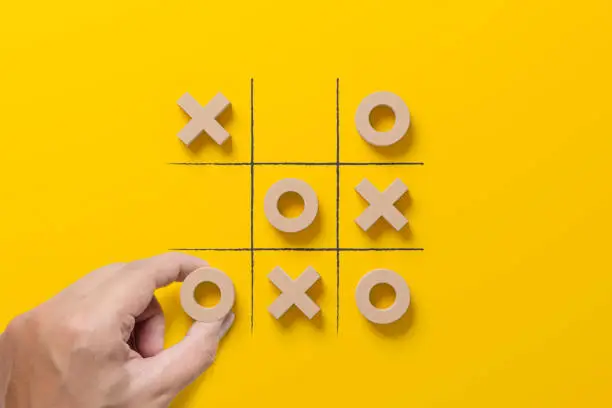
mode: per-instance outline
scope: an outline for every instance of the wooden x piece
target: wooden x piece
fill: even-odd
[[[206,132],[217,144],[221,145],[230,137],[229,133],[217,122],[216,118],[232,104],[220,93],[215,96],[206,106],[202,107],[189,93],[185,93],[178,101],[179,106],[191,117],[191,121],[179,132],[178,136],[185,144],[190,145],[202,132]]]
[[[305,293],[320,279],[320,275],[312,267],[308,267],[297,279],[293,280],[278,266],[272,270],[268,276],[269,279],[281,292],[280,296],[268,307],[269,312],[277,319],[283,316],[291,306],[295,305],[299,309],[311,320],[320,310],[319,306]]]
[[[408,222],[404,216],[394,205],[408,190],[407,186],[398,178],[383,192],[379,192],[369,180],[365,179],[356,187],[356,191],[371,205],[354,221],[366,232],[378,219],[382,217],[398,231],[402,229]]]

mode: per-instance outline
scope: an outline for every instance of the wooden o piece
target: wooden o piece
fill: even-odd
[[[214,322],[223,319],[231,310],[235,301],[235,292],[233,283],[227,275],[218,269],[210,267],[204,267],[196,270],[187,276],[181,287],[180,298],[182,307],[187,314],[195,320],[203,322]],[[203,282],[209,282],[214,284],[220,289],[221,297],[219,303],[213,307],[203,307],[195,300],[195,290]]]
[[[362,315],[371,322],[377,324],[387,324],[392,323],[400,319],[406,312],[410,304],[410,290],[404,279],[400,275],[393,271],[388,269],[377,269],[371,271],[364,276],[357,285],[356,294],[356,300],[357,306]],[[384,309],[380,309],[371,304],[370,297],[370,293],[373,287],[379,284],[388,284],[394,289],[396,296],[394,304],[389,307]]]
[[[274,227],[283,232],[292,233],[302,231],[312,224],[318,213],[318,200],[315,191],[305,182],[301,180],[293,178],[285,178],[272,185],[268,190],[264,199],[264,211],[268,220]],[[304,210],[297,218],[288,218],[282,215],[278,208],[278,202],[281,196],[288,192],[294,192],[301,196],[304,202]]]
[[[370,144],[376,146],[389,146],[397,142],[403,138],[410,126],[410,112],[407,106],[399,96],[390,92],[376,92],[364,98],[358,107],[355,118],[356,126],[358,131],[362,138]],[[374,129],[370,121],[370,112],[378,106],[387,106],[394,112],[395,118],[395,122],[393,128],[385,132],[380,132]]]

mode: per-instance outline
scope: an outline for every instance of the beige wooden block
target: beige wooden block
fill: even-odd
[[[208,267],[203,267],[189,274],[182,284],[180,294],[180,298],[182,307],[187,314],[195,320],[203,322],[213,322],[223,319],[231,310],[235,301],[235,290],[232,280],[224,273],[216,268]],[[214,284],[219,288],[221,295],[219,303],[213,307],[204,307],[199,304],[195,298],[195,291],[198,286],[206,281]]]
[[[356,294],[356,300],[357,306],[362,315],[371,322],[377,324],[390,324],[400,319],[406,312],[410,305],[410,290],[404,279],[394,271],[386,269],[377,269],[365,274],[357,285]],[[377,284],[389,284],[394,290],[396,295],[395,302],[390,307],[383,309],[379,309],[372,304],[370,298],[370,292]]]
[[[308,267],[297,279],[293,280],[278,266],[272,270],[268,276],[269,280],[282,292],[279,296],[268,308],[269,312],[277,319],[281,317],[294,305],[306,315],[311,320],[320,310],[319,306],[310,298],[306,292],[320,279],[320,275],[312,267]]]
[[[358,107],[355,117],[355,121],[357,129],[362,138],[374,146],[389,146],[401,140],[407,132],[410,126],[410,112],[407,106],[399,96],[390,92],[376,92],[364,98]],[[385,132],[378,132],[372,125],[370,121],[370,114],[377,106],[387,106],[394,112],[395,118],[395,122],[393,128]]]
[[[267,192],[264,201],[264,211],[268,220],[274,227],[283,232],[292,233],[302,231],[312,224],[316,217],[318,212],[318,199],[314,190],[305,182],[301,180],[292,178],[285,178],[272,185]],[[298,217],[290,218],[283,216],[278,209],[278,202],[281,196],[289,192],[294,192],[301,196],[304,202],[304,210]]]
[[[363,179],[355,189],[370,205],[355,221],[364,231],[367,231],[378,219],[382,217],[398,231],[402,229],[408,222],[402,213],[395,207],[394,203],[400,199],[408,190],[407,186],[398,178],[383,192],[379,192],[373,184],[368,179]]]
[[[221,145],[231,136],[219,123],[216,118],[232,105],[220,92],[203,108],[189,93],[185,93],[178,101],[179,106],[191,117],[190,122],[179,132],[178,137],[187,145],[191,144],[202,132],[206,132],[217,144]]]

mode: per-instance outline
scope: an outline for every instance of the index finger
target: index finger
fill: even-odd
[[[116,280],[111,289],[113,293],[108,293],[106,297],[114,307],[135,317],[139,316],[146,308],[152,300],[155,290],[169,285],[174,282],[182,282],[190,273],[199,268],[208,266],[208,262],[196,257],[181,253],[166,253],[130,263],[125,266],[122,272],[123,276]]]
[[[176,252],[170,252],[145,259],[133,262],[127,265],[127,269],[135,269],[138,273],[138,279],[154,285],[155,290],[164,287],[174,282],[182,282],[190,273],[199,268],[208,266],[207,262],[197,257],[182,253]]]

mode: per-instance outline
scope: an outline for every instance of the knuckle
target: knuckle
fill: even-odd
[[[74,317],[67,319],[64,323],[60,328],[61,332],[72,337],[80,337],[88,331],[84,327],[80,318]]]
[[[152,407],[169,407],[175,397],[181,390],[176,390],[166,385],[162,390],[158,390],[150,394],[147,399]],[[143,405],[135,405],[133,406],[139,408]]]
[[[204,367],[208,367],[210,365],[215,361],[217,352],[217,349],[212,347],[207,347],[209,348],[205,348],[202,352],[202,358],[201,360]]]
[[[29,327],[31,324],[31,313],[27,313],[18,316],[9,322],[5,331],[9,336],[19,337],[25,332],[29,331]]]
[[[153,258],[160,264],[170,266],[180,264],[186,262],[201,262],[201,260],[195,256],[180,252],[167,252]]]
[[[143,260],[135,260],[137,261],[133,261],[126,264],[122,267],[122,272],[127,273],[131,273],[138,270],[142,269],[145,264]]]
[[[113,263],[106,266],[105,268],[112,270],[118,270],[123,268],[128,264],[124,262],[115,262],[117,263]]]
[[[185,373],[189,373],[190,380],[194,380],[198,376],[208,369],[214,362],[216,358],[216,348],[205,347],[197,351],[198,352],[194,354],[194,358],[190,361],[186,363],[185,369]]]
[[[188,255],[178,252],[167,252],[153,258],[158,265],[165,266],[173,265],[179,263],[183,260],[190,258]]]
[[[58,334],[66,334],[70,333],[65,328],[70,320],[65,318],[61,319],[57,319],[53,318],[53,314],[48,311],[46,307],[41,306],[15,318],[9,324],[6,330],[7,336],[17,339],[22,339],[26,338],[35,339],[53,338]],[[65,335],[61,337],[67,337]]]
[[[168,405],[180,390],[174,384],[168,383],[159,384],[148,392],[148,398],[154,406],[168,406]]]
[[[94,330],[91,319],[87,317],[81,313],[77,312],[61,320],[58,325],[57,330],[71,338],[81,338],[91,334]]]

